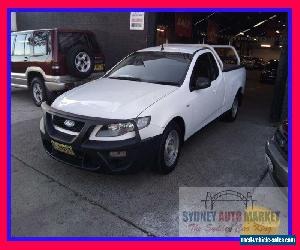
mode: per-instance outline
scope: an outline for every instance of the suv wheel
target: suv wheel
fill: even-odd
[[[30,84],[31,88],[31,92],[33,101],[36,106],[40,106],[46,99],[46,89],[44,83],[40,77],[35,77],[31,80]]]
[[[94,63],[95,65],[93,53],[87,48],[81,45],[80,45],[72,47],[69,51],[68,51],[66,59],[67,65],[68,70],[70,74],[76,77],[85,78],[92,74],[94,70]]]
[[[166,128],[162,136],[162,138],[159,149],[157,171],[162,174],[167,174],[174,170],[177,164],[179,156],[181,150],[182,142],[181,130],[177,123],[173,122],[171,122]]]

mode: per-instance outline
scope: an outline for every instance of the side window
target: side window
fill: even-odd
[[[11,38],[11,56],[13,54],[15,41],[16,35],[12,35]]]
[[[31,53],[31,36],[32,38],[31,34],[27,34],[25,41],[25,55],[30,55]]]
[[[59,51],[62,53],[67,53],[71,47],[72,48],[73,46],[80,45],[86,46],[89,44],[86,34],[81,32],[59,32],[58,36],[59,46]]]
[[[193,85],[195,84],[197,79],[201,77],[202,78],[210,79],[210,62],[208,54],[210,53],[205,53],[201,55],[200,55],[197,60],[195,64],[191,78],[191,86],[195,86]]]
[[[24,54],[24,49],[26,34],[18,34],[16,37],[14,49],[14,55],[19,56],[25,55]]]
[[[46,55],[47,53],[48,34],[48,32],[46,31],[38,31],[40,32],[35,32],[33,36],[33,43],[32,41],[33,47],[33,55],[38,56],[42,55]]]
[[[216,79],[217,79],[217,78],[219,75],[219,69],[217,65],[217,63],[214,57],[211,53],[208,53],[210,61],[211,69],[211,79],[212,81]]]

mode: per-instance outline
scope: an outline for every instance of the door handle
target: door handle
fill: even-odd
[[[28,61],[28,57],[26,55],[24,58],[25,63],[26,62]]]

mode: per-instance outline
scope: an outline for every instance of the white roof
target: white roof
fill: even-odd
[[[164,49],[163,52],[175,52],[192,54],[196,51],[200,49],[210,48],[209,47],[209,45],[205,44],[165,44],[163,45]],[[160,46],[146,48],[146,49],[139,50],[139,52],[152,51],[161,51],[161,46],[162,48],[161,44]]]

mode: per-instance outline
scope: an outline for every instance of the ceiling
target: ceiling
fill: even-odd
[[[181,13],[183,14],[192,16],[193,29],[203,33],[207,32],[207,28],[208,22],[213,22],[218,26],[217,31],[219,35],[225,35],[230,36],[243,35],[243,30],[245,36],[247,35],[251,37],[272,36],[277,36],[286,30],[287,24],[287,12],[206,12],[208,13],[200,12],[189,12],[187,13]],[[170,21],[174,15],[174,13],[159,13],[158,18],[158,23],[166,23]],[[255,27],[253,26],[258,25]]]

